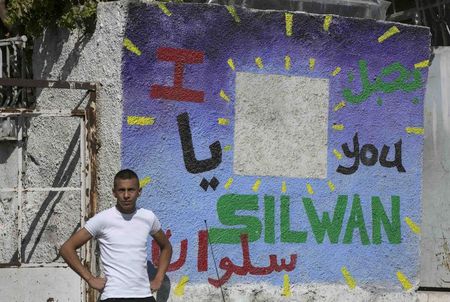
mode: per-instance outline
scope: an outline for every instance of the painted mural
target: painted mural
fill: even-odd
[[[408,290],[418,283],[423,133],[423,99],[430,53],[429,29],[386,22],[289,12],[268,12],[218,5],[138,3],[130,5],[124,41],[122,71],[124,110],[122,133],[122,166],[137,170],[143,189],[140,206],[155,210],[175,247],[169,277],[181,287],[187,282],[206,283],[219,287],[225,284],[265,282],[282,286],[285,295],[289,295],[289,285],[296,283],[343,283],[352,288],[366,285]],[[149,257],[157,265],[159,252],[155,245],[149,244]]]

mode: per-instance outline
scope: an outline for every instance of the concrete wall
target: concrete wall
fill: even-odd
[[[100,81],[103,85],[98,104],[100,145],[99,156],[99,188],[101,209],[114,204],[110,190],[113,175],[120,166],[136,169],[144,187],[142,206],[154,209],[166,229],[170,229],[175,250],[173,262],[165,287],[157,297],[162,301],[221,301],[221,292],[207,280],[217,279],[211,254],[206,242],[204,219],[208,221],[216,261],[225,267],[225,257],[248,270],[242,261],[246,242],[232,229],[245,228],[249,235],[250,260],[255,267],[268,267],[270,253],[291,262],[290,255],[296,255],[296,263],[277,272],[270,267],[259,276],[247,271],[240,276],[235,272],[223,286],[227,301],[445,301],[447,296],[420,294],[408,289],[406,278],[414,289],[419,283],[418,236],[413,232],[415,224],[420,226],[421,200],[421,160],[423,135],[406,132],[406,127],[423,127],[423,84],[405,93],[399,85],[391,92],[374,92],[357,105],[341,94],[346,86],[356,93],[361,93],[361,59],[367,61],[370,81],[395,62],[425,81],[428,68],[415,69],[414,64],[428,59],[429,36],[426,29],[396,25],[400,32],[381,43],[376,40],[394,24],[301,14],[267,13],[238,9],[236,13],[219,6],[158,6],[151,4],[115,2],[100,4],[97,27],[92,37],[47,31],[35,51],[35,77],[40,78],[88,81]],[[170,51],[162,51],[159,60],[157,52],[160,47],[195,50],[203,55],[189,53],[187,61],[203,56],[202,62],[185,65],[183,87],[204,92],[203,101],[197,102],[152,96],[155,85],[173,86],[174,63],[163,59]],[[353,174],[345,175],[336,171],[339,165],[350,166],[354,162],[343,154],[342,145],[347,142],[352,150],[356,131],[360,146],[371,144],[381,152],[383,145],[391,146],[388,159],[393,159],[395,143],[402,139],[402,164],[406,171],[383,167],[377,162],[372,166],[361,164]],[[314,209],[321,219],[324,211],[332,218],[342,199],[347,201],[342,213],[342,226],[331,227],[336,243],[330,243],[329,232],[320,243],[320,224],[312,225]],[[42,91],[39,104],[43,108],[67,108],[74,105],[75,94]],[[374,220],[383,217],[381,209],[386,213],[387,221],[381,224],[381,244],[373,232]],[[64,136],[64,130],[40,131],[33,135]],[[382,208],[374,212],[371,203],[374,196],[379,196]],[[64,272],[59,272],[54,284],[64,287]],[[400,196],[400,211],[390,212],[397,199],[390,196]],[[73,301],[73,296],[52,295],[60,301]],[[46,146],[34,151],[48,157]],[[36,278],[50,280],[42,269]],[[79,289],[79,279],[74,274],[73,288]],[[0,269],[0,276],[11,276],[11,272]],[[37,296],[42,289],[29,283]],[[79,214],[74,210],[69,221],[75,221]],[[49,258],[54,252],[49,249],[43,255]],[[219,147],[221,151],[220,162],[216,152]],[[221,277],[227,270],[218,268]],[[14,294],[14,286],[5,289]],[[17,282],[23,282],[23,277],[16,276]],[[239,222],[239,215],[249,216]],[[317,168],[308,170],[311,163]]]
[[[450,284],[450,252],[448,240],[450,232],[450,204],[449,200],[450,192],[450,105],[450,88],[448,84],[450,77],[450,47],[442,47],[435,50],[435,58],[430,70],[426,95],[425,110],[425,128],[426,126],[424,153],[423,206],[423,217],[421,251],[421,286],[442,287],[448,288]]]
[[[17,214],[17,196],[12,192],[2,192],[0,195],[0,239],[0,263],[8,263],[12,259],[17,248],[17,240],[18,236],[16,220]],[[0,188],[13,188],[17,183],[18,158],[17,143],[13,141],[0,141],[0,170],[3,174],[0,178]],[[8,174],[4,173],[8,170]]]
[[[52,302],[63,301],[67,302],[80,301],[81,294],[80,279],[70,268],[42,268],[2,268],[0,271],[0,286],[3,301],[13,301],[17,302],[34,301]]]
[[[120,139],[121,83],[120,79],[122,31],[125,23],[124,16],[126,11],[122,3],[112,3],[99,6],[99,16],[95,35],[87,36],[77,33],[70,35],[68,31],[61,30],[48,30],[35,44],[33,64],[35,79],[94,81],[101,82],[104,89],[99,98],[96,108],[100,111],[98,122],[100,140],[99,159],[99,191],[101,198],[100,208],[109,207],[113,202],[110,196],[112,177],[120,167]],[[58,248],[80,225],[80,193],[73,191],[61,193],[43,192],[25,194],[23,204],[23,221],[22,262],[29,263],[46,264],[54,267],[16,268],[0,269],[0,291],[4,300],[12,301],[82,301],[80,278],[68,268],[60,267],[62,259],[58,257]],[[24,185],[28,187],[80,187],[80,151],[79,147],[80,131],[78,118],[40,118],[29,119],[28,137],[25,162],[27,172],[24,178]],[[0,214],[2,239],[0,245],[2,263],[10,263],[17,246],[17,201],[13,193],[0,193],[2,209]],[[42,110],[72,109],[80,100],[85,91],[72,92],[65,90],[45,89],[39,92],[37,107]],[[17,154],[8,149],[1,148],[1,171],[8,171],[8,179],[1,173],[0,184],[4,187],[11,187],[17,185]],[[5,152],[13,152],[11,155],[4,155]]]

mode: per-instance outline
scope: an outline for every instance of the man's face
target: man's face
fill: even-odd
[[[116,179],[113,190],[113,194],[117,201],[116,205],[119,211],[123,213],[131,213],[135,211],[136,203],[137,199],[139,196],[141,191],[139,187],[139,181],[135,177],[131,179]]]

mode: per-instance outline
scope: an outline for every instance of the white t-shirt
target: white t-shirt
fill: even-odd
[[[124,214],[113,207],[99,213],[86,222],[85,229],[94,237],[98,240],[100,247],[100,256],[104,269],[104,273],[107,280],[105,287],[101,295],[102,300],[110,298],[139,298],[151,296],[150,285],[147,270],[147,242],[149,235],[153,235],[161,229],[161,225],[158,219],[152,211],[140,208],[131,214]]]

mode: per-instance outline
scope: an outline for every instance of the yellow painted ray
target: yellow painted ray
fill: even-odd
[[[324,20],[323,29],[326,31],[330,30],[329,29],[329,27],[332,21],[332,16],[330,15],[326,15]]]
[[[336,67],[334,71],[332,72],[332,76],[335,76],[341,72],[341,68],[340,67]]]
[[[252,189],[254,192],[258,192],[259,188],[261,184],[261,180],[259,179],[257,179],[252,187]]]
[[[423,135],[424,133],[424,128],[420,127],[406,127],[406,129],[405,129],[408,134],[410,134]]]
[[[410,228],[414,233],[419,234],[421,233],[421,227],[412,221],[409,217],[405,217],[404,220]]]
[[[148,177],[144,177],[144,178],[139,180],[139,184],[140,188],[143,188],[144,187],[151,182],[152,178],[151,180],[151,177],[147,176]]]
[[[293,14],[291,13],[285,13],[286,32],[287,37],[288,36],[292,36],[292,32],[293,18]]]
[[[283,277],[283,283],[282,296],[289,297],[292,295],[291,286],[290,287],[290,282],[288,274],[285,274]]]
[[[220,92],[220,97],[227,102],[230,102],[230,98],[229,97],[224,91],[224,90],[221,89]]]
[[[342,124],[336,124],[332,125],[332,128],[335,130],[340,131],[344,130],[344,125]]]
[[[378,38],[378,42],[381,43],[387,39],[391,37],[396,34],[400,33],[400,31],[396,26],[392,26],[392,27],[388,29],[385,33]]]
[[[223,118],[218,118],[218,124],[221,125],[229,125],[230,121],[229,119]]]
[[[342,159],[342,155],[337,149],[333,149],[333,153],[336,157],[338,160]]]
[[[307,183],[306,185],[307,191],[310,195],[313,195],[314,193],[314,191],[311,185],[312,184]]]
[[[128,50],[134,53],[139,56],[141,55],[141,51],[139,49],[132,41],[127,38],[125,38],[123,42],[124,47]]]
[[[228,190],[233,182],[233,178],[229,178],[225,184],[224,187],[227,191]]]
[[[180,280],[178,284],[175,286],[174,290],[174,294],[177,296],[182,296],[184,295],[185,287],[186,283],[189,281],[189,277],[187,276],[183,276]]]
[[[341,272],[345,279],[350,289],[354,289],[356,286],[356,282],[354,278],[351,275],[345,266],[344,265],[341,269]]]
[[[314,58],[310,58],[309,61],[309,68],[311,71],[314,70],[316,61]]]
[[[285,56],[285,61],[284,59],[285,63],[285,68],[286,70],[290,70],[291,66],[291,60],[290,56]]]
[[[331,192],[333,192],[335,190],[335,186],[331,180],[330,179],[327,183]]]
[[[171,16],[172,14],[168,8],[167,7],[165,3],[158,3],[158,7],[160,8],[162,12],[168,16]]]
[[[233,61],[230,57],[227,61],[228,64],[230,68],[234,71],[235,70],[235,66]]]
[[[225,145],[224,147],[224,151],[230,151],[232,148],[232,146],[230,145]]]
[[[259,69],[262,69],[263,67],[263,63],[261,57],[257,57],[256,59],[255,57],[255,62]]]
[[[287,186],[285,181],[282,181],[281,191],[282,193],[286,193],[287,189]]]
[[[234,6],[230,5],[226,5],[226,7],[228,11],[232,16],[234,19],[236,23],[240,23],[241,20],[240,19],[238,15]]]
[[[413,287],[409,280],[408,279],[402,272],[398,271],[397,273],[397,277],[402,286],[406,291],[411,289]]]
[[[151,117],[137,116],[127,116],[127,124],[129,125],[133,125],[144,126],[153,125],[155,121],[155,118]]]
[[[426,60],[422,61],[418,63],[417,63],[413,66],[417,69],[429,67],[429,60]]]
[[[335,112],[345,107],[346,105],[345,101],[342,101],[338,103],[334,108],[334,110]]]

